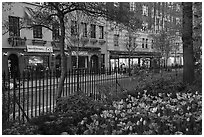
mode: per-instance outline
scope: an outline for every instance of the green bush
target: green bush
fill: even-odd
[[[87,97],[86,95],[82,93],[83,94],[75,94],[68,97],[63,97],[58,100],[56,110],[54,113],[45,115],[44,116],[40,116],[31,120],[31,123],[38,126],[38,134],[51,135],[58,135],[62,133],[62,132],[66,132],[69,134],[81,134],[81,129],[78,128],[78,124],[85,116],[87,119],[91,119],[90,116],[94,114],[98,114],[103,110],[105,109],[103,104],[101,102],[93,100],[91,97]]]

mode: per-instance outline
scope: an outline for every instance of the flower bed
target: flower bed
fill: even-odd
[[[80,124],[84,130],[84,134],[146,134],[181,134],[201,134],[202,130],[202,106],[201,96],[196,91],[196,94],[188,93],[176,93],[174,96],[173,93],[159,93],[153,96],[144,91],[143,93],[138,92],[138,96],[134,97],[130,95],[126,99],[122,99],[119,101],[114,101],[112,104],[112,108],[102,111],[102,113],[98,115],[96,114],[92,116],[92,122],[90,123],[87,122],[86,118],[83,119]]]

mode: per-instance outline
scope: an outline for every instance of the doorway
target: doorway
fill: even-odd
[[[15,78],[19,77],[20,74],[18,73],[20,73],[19,68],[19,63],[18,56],[15,54],[11,54],[8,58],[8,71],[11,77],[11,78]]]
[[[95,72],[96,74],[98,71],[99,67],[99,63],[98,56],[97,55],[93,55],[91,58],[91,70]]]

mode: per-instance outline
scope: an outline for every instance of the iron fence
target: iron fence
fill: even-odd
[[[56,104],[57,91],[60,78],[59,73],[51,70],[41,71],[42,72],[36,71],[24,72],[20,75],[10,75],[3,72],[2,81],[2,120],[4,124],[10,121],[14,121],[25,122],[31,118],[37,116],[46,114],[55,110]],[[127,72],[125,73],[116,69],[112,70],[107,69],[102,71],[98,71],[83,69],[74,69],[68,71],[65,76],[65,80],[63,86],[62,97],[70,96],[77,92],[79,93],[83,93],[88,96],[92,97],[96,100],[99,100],[104,97],[103,91],[104,91],[103,87],[108,87],[108,93],[116,92],[123,90],[130,90],[135,89],[134,85],[136,85],[132,78],[136,77],[138,81],[145,80],[146,75],[150,75],[156,73],[163,74],[159,71],[163,71],[161,69],[145,70],[143,69],[139,71],[133,71],[134,75],[130,76]],[[173,75],[177,76],[177,70],[173,70],[176,74],[172,73]]]
[[[54,71],[45,71],[37,72],[39,71],[23,72],[19,77],[15,77],[5,73],[3,73],[2,82],[3,82],[2,87],[2,91],[3,98],[2,105],[2,114],[3,122],[14,121],[19,121],[24,122],[30,118],[45,114],[50,112],[54,110],[56,106],[56,101],[57,91],[58,85],[60,78],[59,74]],[[111,70],[97,71],[81,69],[77,69],[73,70],[69,70],[66,74],[63,86],[62,98],[73,94],[77,92],[82,93],[82,91],[85,95],[90,96],[97,100],[101,98],[101,96],[99,88],[105,85],[111,85],[113,90],[117,91],[117,81],[128,77],[125,75],[121,75],[115,70]]]

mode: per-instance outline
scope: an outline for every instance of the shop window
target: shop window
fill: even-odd
[[[148,39],[146,39],[146,48],[148,48]]]
[[[57,24],[53,24],[52,38],[53,40],[58,41],[59,39],[59,25]]]
[[[71,36],[76,36],[77,34],[77,21],[73,21],[72,19],[71,24]]]
[[[79,56],[78,67],[81,68],[85,68],[86,66],[86,60],[87,58],[83,56]]]
[[[78,67],[81,68],[86,68],[87,67],[87,63],[88,57],[83,56],[79,56],[78,59]],[[77,57],[75,56],[70,57],[72,58],[72,66],[73,68],[77,68]]]
[[[9,16],[9,36],[20,36],[19,21],[19,17]]]
[[[104,27],[103,26],[99,26],[99,39],[104,39]]]
[[[119,41],[118,43],[119,39],[119,34],[114,34],[114,46],[119,46]]]
[[[25,56],[25,62],[27,67],[25,68],[28,70],[36,71],[45,70],[49,68],[49,57],[47,56]]]
[[[42,36],[42,27],[40,26],[36,26],[34,27],[33,28],[33,37],[36,38],[40,38],[41,40]]]
[[[82,22],[81,24],[82,26],[82,33],[83,37],[87,37],[87,23]]]
[[[96,38],[96,25],[92,24],[91,25],[91,38]]]

